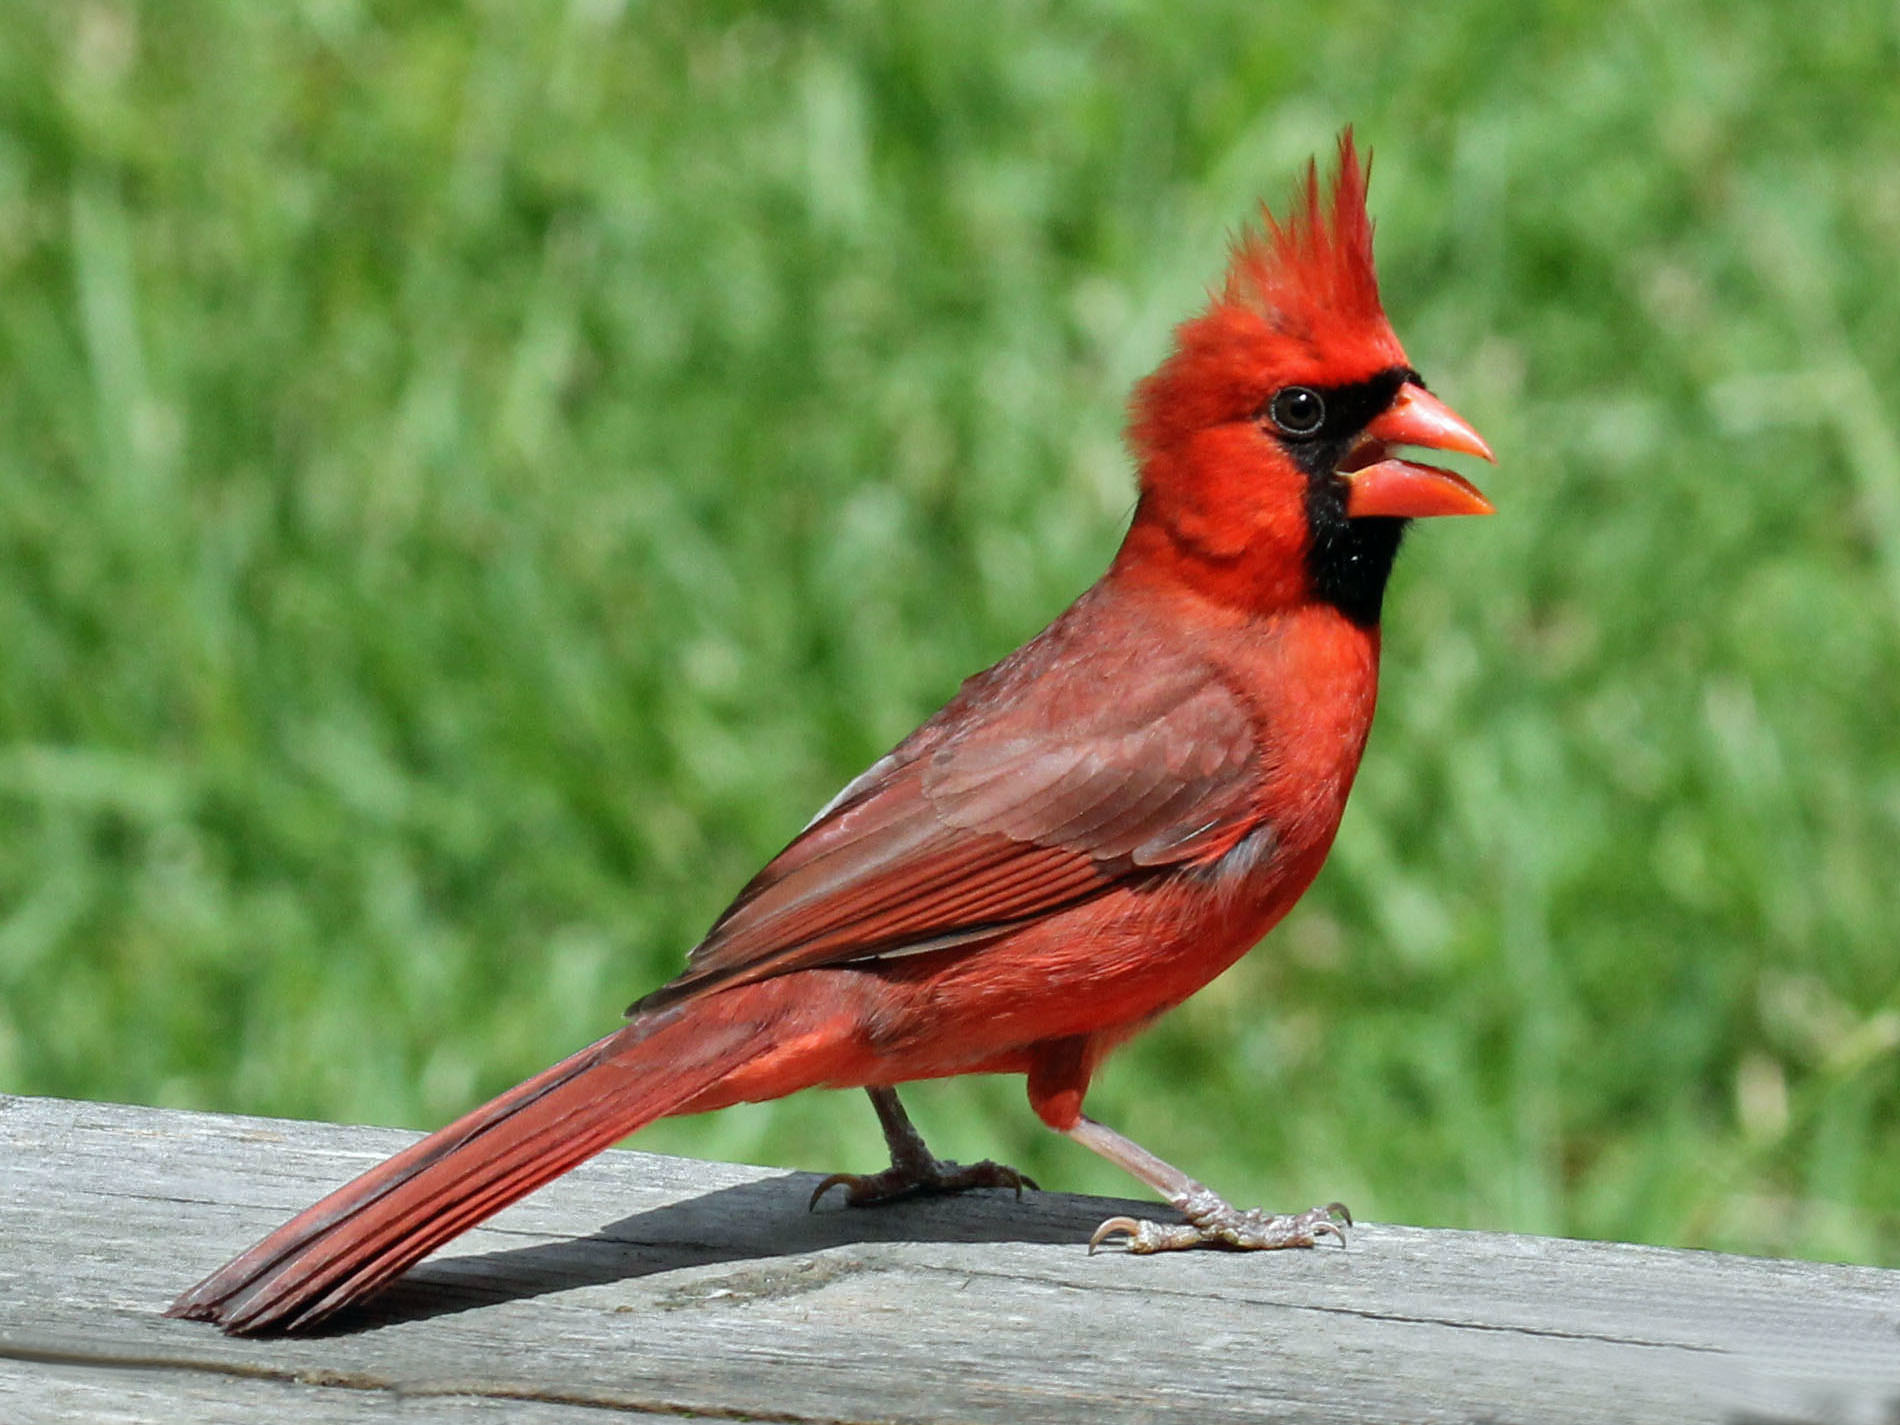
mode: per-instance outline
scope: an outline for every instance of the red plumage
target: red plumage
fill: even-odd
[[[1142,494],[1124,546],[1103,578],[1029,645],[973,678],[945,708],[851,785],[740,893],[675,979],[631,1008],[629,1025],[336,1191],[179,1298],[172,1314],[215,1320],[231,1331],[300,1328],[368,1295],[438,1245],[652,1119],[823,1086],[871,1088],[894,1152],[889,1173],[845,1181],[852,1200],[1018,1180],[992,1163],[964,1170],[930,1161],[889,1086],[970,1072],[1024,1072],[1038,1115],[1162,1191],[1188,1222],[1103,1224],[1139,1252],[1217,1241],[1252,1247],[1306,1245],[1340,1229],[1329,1208],[1286,1217],[1242,1212],[1080,1112],[1091,1071],[1109,1049],[1213,978],[1264,935],[1308,886],[1329,849],[1366,740],[1376,695],[1379,601],[1405,518],[1489,508],[1458,476],[1391,457],[1393,445],[1416,444],[1489,455],[1477,434],[1422,389],[1380,308],[1361,169],[1348,133],[1328,206],[1312,168],[1292,216],[1240,241],[1224,288],[1137,392],[1130,425]]]

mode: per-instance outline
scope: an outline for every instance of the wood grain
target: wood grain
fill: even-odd
[[[1121,1421],[1805,1421],[1884,1425],[1900,1418],[1900,1272],[1527,1237],[1362,1225],[1348,1249],[1274,1254],[1088,1255],[1081,1244],[1097,1222],[1131,1204],[1053,1194],[984,1193],[866,1211],[804,1209],[814,1176],[617,1151],[585,1166],[452,1245],[375,1304],[314,1338],[239,1341],[160,1314],[177,1291],[329,1188],[413,1139],[405,1132],[0,1096],[0,1421],[588,1420],[603,1412],[804,1422]]]

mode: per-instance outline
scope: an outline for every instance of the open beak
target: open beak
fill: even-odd
[[[1407,381],[1389,407],[1366,426],[1361,442],[1341,465],[1339,473],[1348,482],[1347,517],[1378,516],[1409,518],[1493,513],[1493,507],[1472,484],[1451,470],[1390,457],[1390,447],[1408,446],[1470,454],[1495,464],[1495,457],[1480,435],[1461,417],[1419,385]]]

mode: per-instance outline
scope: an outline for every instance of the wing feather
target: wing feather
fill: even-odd
[[[967,684],[957,699],[848,787],[745,888],[691,955],[685,973],[634,1008],[655,1008],[716,984],[745,982],[812,966],[849,964],[942,949],[970,953],[1015,926],[1172,867],[1217,855],[1259,826],[1257,722],[1242,698],[1209,665],[1178,649],[1124,638],[1106,658],[1099,640],[1086,661],[1075,657],[1086,599],[1035,642]]]

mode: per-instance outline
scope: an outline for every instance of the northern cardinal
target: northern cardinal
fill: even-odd
[[[1287,912],[1315,876],[1333,840],[1374,714],[1382,595],[1408,519],[1491,510],[1463,477],[1392,454],[1404,445],[1493,457],[1478,433],[1427,391],[1382,314],[1361,167],[1348,129],[1328,202],[1310,163],[1291,215],[1239,240],[1224,285],[1134,395],[1129,433],[1141,491],[1130,529],[1108,572],[1032,642],[968,681],[945,707],[849,785],[741,891],[672,981],[631,1006],[627,1025],[339,1188],[178,1298],[169,1314],[215,1321],[232,1333],[303,1329],[377,1290],[436,1247],[652,1120],[824,1086],[868,1088],[893,1154],[888,1171],[827,1179],[857,1205],[914,1192],[1025,1184],[1006,1166],[936,1162],[904,1114],[894,1084],[968,1073],[1022,1073],[1036,1114],[1162,1194],[1183,1222],[1106,1221],[1095,1235],[1143,1253],[1213,1243],[1249,1248],[1311,1246],[1349,1221],[1338,1204],[1285,1216],[1241,1209],[1081,1111],[1093,1070],[1108,1051],[1223,972]]]

